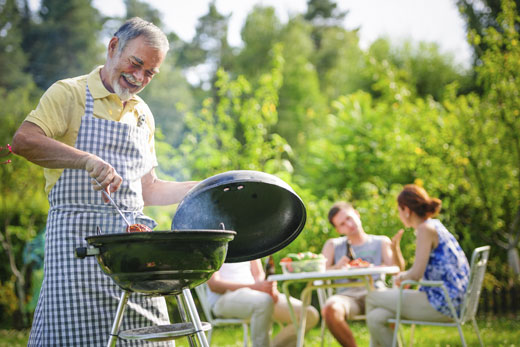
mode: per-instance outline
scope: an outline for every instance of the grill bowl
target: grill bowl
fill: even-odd
[[[192,288],[207,281],[215,271],[221,267],[226,257],[229,242],[234,238],[236,232],[227,230],[177,230],[173,231],[163,231],[107,234],[87,237],[86,240],[91,247],[99,249],[99,254],[95,255],[103,272],[109,276],[118,286],[127,291],[151,295],[169,295],[181,293],[184,288]]]

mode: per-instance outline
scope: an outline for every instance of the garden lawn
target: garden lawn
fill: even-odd
[[[485,346],[502,347],[520,347],[520,317],[513,318],[479,318],[478,323]],[[457,328],[451,328],[428,326],[417,326],[415,332],[415,345],[431,347],[449,347],[461,346]],[[212,347],[243,347],[242,328],[238,327],[215,328],[212,339]],[[0,330],[0,347],[27,347],[28,331]],[[369,334],[364,321],[357,321],[350,324],[360,347],[369,347]],[[305,337],[305,347],[320,347],[320,331],[319,326],[310,331]],[[468,346],[478,346],[478,340],[470,324],[463,327],[466,340]],[[176,340],[176,347],[190,347],[186,337]],[[327,334],[330,347],[340,347],[328,332]],[[405,339],[408,339],[410,330],[409,326],[404,326]]]

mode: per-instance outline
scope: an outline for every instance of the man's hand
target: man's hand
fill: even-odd
[[[393,281],[394,287],[399,287],[403,279],[402,278],[402,277],[404,273],[402,272],[399,273],[393,277]]]
[[[251,287],[252,289],[264,292],[270,295],[275,303],[278,301],[278,295],[280,294],[277,288],[277,282],[275,281],[258,281]]]
[[[272,293],[271,292],[271,296],[273,299],[274,303],[278,303],[277,302],[279,298],[280,293],[277,288],[276,282],[272,282],[274,283],[274,287]]]
[[[351,259],[350,259],[346,256],[342,256],[339,261],[335,264],[334,268],[341,269],[350,267],[349,262],[350,264]]]
[[[96,179],[100,183],[101,187],[92,179],[92,183],[94,190],[104,190],[109,194],[116,191],[120,186],[122,182],[122,178],[112,166],[97,156],[80,150],[60,142],[47,136],[41,127],[28,121],[24,121],[13,138],[13,152],[24,157],[28,160],[43,167],[53,169],[75,169],[86,170],[91,178]],[[109,201],[103,196],[105,203]]]
[[[91,182],[95,191],[104,190],[109,194],[115,192],[120,186],[122,182],[122,178],[111,165],[106,162],[100,158],[94,155],[89,155],[86,161],[85,166],[85,170],[88,172],[89,176],[93,178]],[[103,196],[105,202],[109,202],[108,201],[105,196]],[[95,180],[97,180],[101,186],[101,188],[98,184]]]

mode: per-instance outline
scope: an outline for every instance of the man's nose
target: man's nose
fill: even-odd
[[[133,74],[132,74],[137,81],[142,82],[144,79],[144,73],[143,69],[139,69],[135,71],[134,70]]]

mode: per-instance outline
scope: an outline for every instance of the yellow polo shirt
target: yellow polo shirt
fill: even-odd
[[[146,124],[150,130],[149,147],[155,161],[153,166],[158,166],[155,158],[154,137],[155,124],[152,113],[144,101],[137,96],[132,97],[124,106],[117,94],[109,92],[104,86],[101,80],[100,73],[101,65],[87,75],[61,80],[53,84],[44,94],[35,110],[31,111],[26,119],[42,128],[47,136],[71,146],[75,145],[82,118],[85,112],[86,96],[86,88],[87,82],[94,101],[94,117],[136,125],[139,115],[145,115]],[[48,194],[64,170],[62,169],[50,169],[44,168],[44,174],[46,181],[45,190]]]

